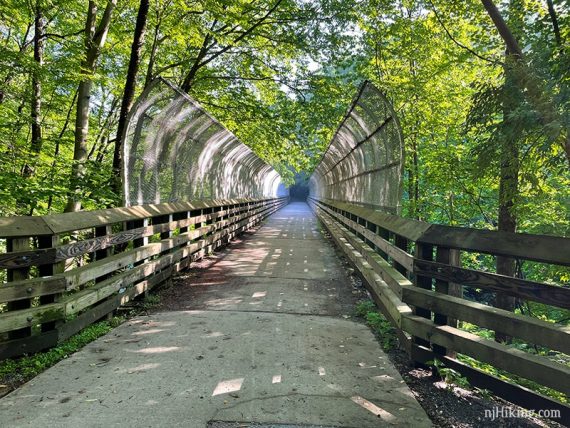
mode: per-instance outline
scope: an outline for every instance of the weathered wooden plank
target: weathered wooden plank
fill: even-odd
[[[178,212],[194,210],[213,207],[222,206],[244,202],[260,202],[273,200],[274,198],[256,199],[219,200],[182,202],[138,206],[92,211],[85,211],[74,213],[57,214],[43,217],[44,221],[49,226],[53,233],[62,233],[132,220],[171,214]]]
[[[408,254],[408,239],[400,235],[395,234],[395,246],[404,252]],[[394,266],[402,275],[406,276],[408,272],[413,271],[413,259],[412,262],[412,269],[409,269],[409,265],[405,266],[401,264],[394,260]]]
[[[426,244],[420,244],[416,243],[415,250],[415,257],[418,259],[433,260],[433,246]],[[414,281],[414,285],[419,288],[432,290],[432,279],[429,277],[419,275],[415,275]],[[431,311],[421,306],[414,306],[414,314],[427,319],[431,319]],[[422,346],[428,346],[429,342],[425,341],[420,337],[414,335],[413,340],[414,343]]]
[[[370,292],[373,299],[382,313],[391,324],[396,328],[396,332],[401,346],[409,355],[410,349],[411,339],[405,332],[400,329],[401,319],[401,315],[412,311],[409,307],[401,302],[398,298],[374,271],[362,263],[362,258],[357,251],[342,234],[338,229],[338,224],[319,207],[315,206],[316,214],[330,234],[337,245],[347,256],[352,265],[359,273],[362,277],[365,285]]]
[[[228,219],[189,232],[170,239],[114,255],[104,260],[96,261],[70,271],[50,277],[17,281],[4,286],[0,287],[0,295],[5,301],[23,299],[40,295],[51,294],[50,290],[61,291],[62,284],[66,284],[66,290],[73,289],[86,282],[124,267],[160,253],[171,248],[184,244],[205,234],[240,221],[247,216],[252,216],[272,208],[262,207],[250,212],[234,216]],[[30,287],[29,295],[24,295]]]
[[[0,302],[8,302],[40,296],[54,294],[63,292],[66,288],[66,280],[62,277],[58,277],[54,278],[37,278],[11,282],[0,286]]]
[[[402,300],[409,305],[421,305],[435,312],[441,313],[486,328],[504,333],[527,341],[533,344],[541,345],[551,349],[570,354],[570,326],[546,322],[522,315],[518,315],[508,311],[465,300],[460,298],[441,294],[433,291],[420,289],[415,287],[404,286]]]
[[[450,263],[450,248],[440,246],[436,248],[436,260],[437,262],[449,265]],[[441,279],[436,279],[434,286],[436,292],[441,295],[447,295],[449,292],[449,282]],[[434,312],[434,323],[437,325],[447,325],[448,318],[445,312],[431,310]],[[447,355],[447,350],[439,345],[433,345],[432,348],[438,355]],[[423,305],[427,309],[432,309]]]
[[[6,332],[24,328],[28,328],[32,325],[52,321],[61,320],[64,316],[64,308],[62,304],[58,303],[54,303],[35,307],[5,312],[0,314],[0,332]]]
[[[52,331],[33,336],[11,340],[4,342],[0,342],[0,360],[11,358],[25,354],[31,354],[53,347],[57,345],[58,336],[57,331],[53,330]]]
[[[173,263],[198,251],[206,246],[212,245],[226,236],[232,231],[249,224],[249,218],[246,219],[232,225],[188,246],[176,249],[176,245],[171,247],[177,251],[167,254],[114,276],[100,283],[72,295],[65,302],[65,314],[70,315],[74,314],[108,297],[123,288],[127,288],[135,282],[141,280],[155,272],[165,268]],[[203,228],[210,230],[214,224]],[[225,223],[225,221],[218,223]]]
[[[170,270],[166,270],[156,275],[128,290],[124,293],[110,298],[84,312],[71,321],[66,323],[59,328],[59,341],[62,341],[70,337],[89,325],[97,321],[139,295],[150,290],[157,285],[169,278],[171,274]]]
[[[334,220],[326,214],[320,218],[326,223],[328,228],[336,242],[355,265],[370,287],[369,290],[374,297],[380,301],[381,305],[386,311],[389,317],[398,328],[401,326],[401,320],[402,314],[411,313],[411,309],[399,299],[399,298],[382,278],[367,261],[357,248],[354,247],[343,235],[338,226],[334,224]]]
[[[414,315],[404,315],[402,319],[402,325],[404,330],[425,340],[473,357],[477,359],[491,364],[496,367],[557,390],[566,394],[570,393],[570,367],[556,363],[545,358],[524,352],[449,326],[437,326],[430,320]]]
[[[323,204],[330,207],[334,207],[361,217],[368,221],[392,232],[405,237],[410,240],[415,241],[424,234],[424,233],[431,225],[427,223],[415,220],[408,219],[394,215],[384,213],[369,208],[359,207],[349,204],[326,199],[316,201],[319,204]]]
[[[126,289],[136,282],[151,276],[155,273],[167,268],[174,262],[178,261],[183,257],[187,257],[190,253],[190,248],[186,247],[182,249],[179,249],[174,253],[167,254],[155,259],[114,276],[104,281],[86,289],[80,291],[68,297],[64,302],[66,315],[72,315],[94,304],[123,289]]]
[[[163,214],[169,214],[180,211],[193,210],[214,206],[238,205],[246,201],[268,201],[281,198],[249,199],[240,199],[197,201],[158,204],[90,211],[84,211],[73,213],[56,214],[45,216],[34,216],[0,217],[0,238],[10,238],[26,236],[35,236],[57,234],[131,220],[150,217]]]
[[[514,233],[438,225],[407,219],[366,208],[358,207],[346,203],[324,199],[314,201],[319,204],[338,208],[361,217],[388,230],[413,241],[419,241],[428,244],[491,254],[514,257],[548,263],[570,266],[570,238],[545,235]]]
[[[38,265],[55,263],[56,259],[56,248],[49,248],[47,249],[41,249],[25,251],[10,252],[8,253],[0,254],[0,269],[12,269],[23,268]]]
[[[140,238],[151,236],[157,233],[162,233],[174,230],[178,228],[184,228],[208,220],[234,214],[242,211],[244,209],[239,207],[233,209],[220,211],[206,215],[186,219],[182,220],[133,229],[113,234],[109,234],[60,246],[56,248],[40,249],[29,251],[23,251],[0,254],[0,268],[20,268],[54,263],[74,257],[108,248],[112,246],[130,242]]]
[[[434,245],[440,245],[452,248],[460,249],[537,261],[542,262],[570,266],[570,238],[545,235],[540,235],[484,230],[437,225],[433,225],[417,240]]]
[[[331,215],[349,227],[361,234],[389,256],[407,269],[411,271],[413,270],[413,256],[398,248],[385,239],[359,224],[326,207],[321,207],[330,215]]]
[[[81,314],[75,318],[65,323],[58,327],[58,342],[64,341],[88,326],[96,322],[118,308],[120,304],[116,299],[109,299]]]
[[[17,238],[13,238],[7,239],[7,251],[11,252],[16,251],[24,251],[29,249],[31,244],[29,237],[21,237]],[[7,269],[7,282],[21,281],[29,278],[30,268],[21,268],[19,269]],[[8,302],[7,305],[8,312],[13,311],[18,311],[31,307],[31,299],[18,299],[20,300]],[[32,335],[31,334],[31,327],[27,326],[20,329],[9,332],[9,339],[17,339]]]
[[[462,298],[463,296],[463,286],[454,282],[449,282],[448,287],[449,291],[449,295]],[[456,249],[450,249],[450,258],[449,265],[461,267],[461,251]],[[447,324],[457,328],[458,323],[456,318],[449,317]],[[448,356],[452,356],[450,353]]]
[[[415,260],[414,267],[414,271],[416,274],[449,281],[467,286],[477,287],[500,292],[510,295],[558,307],[570,309],[570,288],[540,283],[511,277],[492,273],[473,270],[430,261],[419,260]]]
[[[38,273],[40,277],[51,276],[57,273],[63,272],[65,268],[64,263],[53,263],[44,265],[38,267]],[[50,235],[48,236],[43,236],[38,238],[37,242],[40,249],[56,247],[60,242],[60,237],[57,235]],[[44,305],[56,302],[61,296],[61,294],[45,294],[39,297],[39,301],[40,305]],[[45,332],[53,330],[56,326],[56,321],[41,324],[41,331]]]
[[[411,285],[410,281],[402,275],[391,265],[371,248],[362,240],[345,228],[341,226],[337,226],[344,236],[354,248],[356,248],[375,271],[390,287],[395,294],[401,299],[401,285]]]
[[[30,236],[52,235],[52,231],[42,217],[26,216],[20,216],[18,217],[0,217],[0,238],[12,238]]]
[[[467,365],[453,358],[434,354],[431,350],[413,344],[412,355],[415,362],[425,364],[438,358],[445,366],[458,372],[467,378],[471,386],[491,391],[496,395],[514,404],[522,407],[526,409],[532,409],[539,410],[543,409],[560,410],[561,418],[552,419],[565,426],[570,425],[570,407],[560,402],[532,391],[519,385],[507,382],[504,380]]]
[[[140,262],[150,257],[155,256],[198,238],[208,233],[211,233],[228,225],[237,222],[245,216],[250,216],[252,213],[248,213],[233,217],[229,220],[225,220],[197,229],[188,232],[156,243],[152,243],[126,252],[111,256],[103,260],[92,262],[87,265],[62,274],[67,279],[67,290],[75,289],[80,285],[104,275],[111,273],[126,266]]]

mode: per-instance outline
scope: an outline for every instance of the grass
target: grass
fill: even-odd
[[[497,368],[487,363],[482,362],[476,359],[466,355],[458,354],[456,359],[470,366],[478,369],[484,372],[497,377],[507,382],[514,383],[527,388],[531,390],[559,401],[563,403],[568,403],[569,401],[567,395],[563,393],[539,384],[530,380],[518,376]]]
[[[445,383],[449,389],[454,386],[458,386],[464,389],[470,389],[471,386],[468,380],[458,372],[450,368],[447,368],[444,363],[437,359],[427,362]]]
[[[140,307],[143,311],[147,311],[160,304],[161,300],[160,296],[157,294],[152,294],[148,293],[144,298]]]
[[[99,322],[91,325],[54,348],[28,356],[27,355],[16,359],[8,359],[0,362],[0,381],[4,383],[19,384],[28,381],[42,372],[80,349],[89,343],[104,335],[122,323],[125,319],[121,317],[115,317],[113,319]]]
[[[549,397],[565,403],[569,403],[569,397],[563,393],[539,384],[535,382],[497,368],[489,364],[463,354],[458,354],[457,359],[470,366],[497,377],[505,381],[517,384]],[[514,339],[509,346],[524,352],[545,357],[560,364],[570,366],[570,361],[569,356],[560,352],[555,352],[543,347],[531,345],[521,340]],[[489,340],[494,340],[494,332],[466,322],[462,322],[460,327],[464,330]]]
[[[374,302],[368,300],[357,303],[356,310],[356,314],[360,317],[364,318],[367,324],[376,334],[380,341],[383,350],[388,351],[397,348],[397,337],[395,329],[390,323],[378,310]]]

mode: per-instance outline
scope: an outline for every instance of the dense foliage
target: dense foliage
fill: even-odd
[[[137,18],[146,2],[139,66],[134,78],[135,97],[153,77],[161,75],[180,85],[290,181],[295,172],[312,171],[361,80],[369,79],[392,98],[404,129],[407,156],[404,215],[447,224],[497,228],[501,172],[507,145],[517,167],[516,185],[502,199],[512,203],[519,231],[567,235],[570,230],[570,175],[564,145],[569,126],[569,1],[511,0],[496,3],[525,55],[519,62],[505,54],[505,44],[480,1],[293,0],[253,1],[197,0],[106,1],[5,0],[0,8],[0,215],[40,214],[63,211],[71,195],[77,191],[84,210],[120,204],[120,197],[111,185],[113,154]],[[78,92],[87,80],[91,86],[85,127],[78,129]],[[77,156],[77,138],[83,129],[85,156]],[[530,95],[534,86],[540,92],[538,101]],[[71,171],[79,165],[85,169],[77,175]]]

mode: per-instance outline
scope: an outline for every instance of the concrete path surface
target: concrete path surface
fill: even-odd
[[[187,279],[184,284],[171,288],[177,309],[132,319],[0,400],[0,426],[53,427],[173,427],[355,427],[400,426],[429,427],[431,423],[367,327],[348,318],[354,310],[350,283],[332,246],[320,234],[316,220],[305,203],[292,203],[272,216],[257,232],[217,256],[209,268]]]

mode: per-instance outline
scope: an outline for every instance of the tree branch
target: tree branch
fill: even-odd
[[[510,54],[514,55],[522,59],[523,54],[521,49],[517,41],[505,22],[502,17],[500,12],[497,8],[492,0],[481,0],[484,7],[487,11],[490,17],[494,23],[499,33],[503,39],[508,49]]]
[[[273,6],[258,20],[250,27],[244,31],[229,44],[223,47],[218,51],[206,58],[208,52],[217,42],[210,32],[206,37],[198,55],[197,59],[185,78],[181,87],[184,91],[188,92],[190,88],[198,70],[211,62],[232,48],[237,44],[255,31],[258,27],[264,23],[267,19],[279,6],[283,0],[277,0]],[[211,28],[213,32],[218,20],[216,20]],[[212,40],[214,41],[209,47],[208,44]]]
[[[442,20],[433,2],[430,0],[428,1],[431,5],[435,16],[437,20],[444,30],[449,38],[459,47],[469,52],[473,55],[480,59],[488,62],[495,65],[500,64],[500,62],[483,56],[467,46],[461,43],[456,39],[452,35]]]

